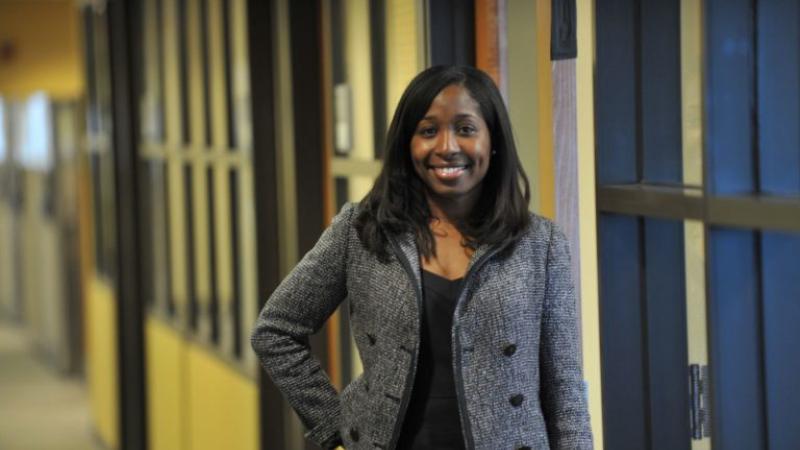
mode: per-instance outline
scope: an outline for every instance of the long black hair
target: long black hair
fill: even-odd
[[[501,96],[495,84],[487,74],[475,68],[467,66],[434,66],[418,74],[411,82],[400,99],[387,134],[384,163],[381,172],[370,191],[361,202],[355,225],[360,239],[366,248],[384,261],[388,258],[387,235],[413,232],[420,252],[428,258],[435,254],[435,241],[428,225],[432,218],[425,192],[426,187],[414,169],[410,153],[411,141],[419,122],[427,112],[433,100],[442,90],[451,85],[459,85],[466,89],[478,105],[489,130],[493,155],[486,175],[482,182],[481,195],[470,217],[457,225],[465,240],[465,245],[472,247],[483,244],[504,247],[518,239],[530,221],[528,210],[530,191],[528,180],[520,163],[514,142],[510,121]]]

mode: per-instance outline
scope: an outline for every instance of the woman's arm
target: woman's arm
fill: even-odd
[[[570,258],[566,236],[552,223],[550,241],[547,260],[547,275],[545,297],[543,308],[540,361],[541,369],[541,398],[551,449],[591,449],[593,444],[583,383],[578,339],[580,335],[577,314],[577,305],[570,273]]]
[[[309,430],[305,437],[324,448],[331,448],[339,439],[340,405],[337,393],[320,363],[311,353],[308,338],[317,332],[346,296],[346,275],[347,243],[355,207],[347,204],[322,235],[312,250],[308,252],[289,275],[284,279],[265,304],[256,323],[251,336],[251,343],[260,360],[261,364]]]

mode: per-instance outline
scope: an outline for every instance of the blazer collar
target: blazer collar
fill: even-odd
[[[406,232],[399,235],[393,236],[401,255],[397,255],[406,258],[415,276],[415,282],[417,286],[421,286],[421,273],[420,254],[416,245],[416,241],[412,232]],[[467,268],[467,274],[471,270],[475,263],[492,250],[492,247],[487,245],[479,245],[471,257],[469,264]]]

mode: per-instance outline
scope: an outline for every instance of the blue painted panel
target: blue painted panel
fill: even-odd
[[[678,0],[641,2],[641,112],[643,156],[643,180],[649,182],[681,183],[682,179],[681,67],[680,62],[680,13]]]
[[[753,6],[750,0],[706,0],[706,43],[707,65],[706,111],[707,181],[712,192],[720,194],[753,193],[756,189],[753,164],[754,122],[754,57]]]
[[[800,362],[800,234],[763,233],[762,239],[765,365],[768,427],[769,442],[772,449],[796,449],[800,444]]]
[[[687,343],[684,246],[683,223],[679,221],[650,219],[645,219],[645,253],[648,345],[651,430],[651,450],[690,450],[691,444],[688,392],[689,392]]]
[[[600,216],[599,223],[601,334],[603,397],[604,443],[606,448],[621,450],[640,450],[649,447],[646,421],[648,414],[646,391],[644,350],[643,343],[641,283],[642,274],[639,232],[640,221],[634,217],[604,214]]]
[[[773,0],[758,2],[758,66],[758,82],[760,186],[762,192],[778,195],[789,195],[800,194],[800,4],[795,0]]]
[[[600,184],[631,183],[638,181],[636,148],[637,112],[637,96],[635,43],[636,39],[635,24],[638,19],[635,15],[635,0],[598,0],[596,7],[596,46],[595,103],[597,160],[597,179]]]
[[[712,370],[712,440],[714,447],[729,450],[765,450],[764,411],[760,315],[758,272],[755,233],[728,229],[713,229],[710,236],[709,248],[710,276],[708,281],[710,293],[710,347]]]

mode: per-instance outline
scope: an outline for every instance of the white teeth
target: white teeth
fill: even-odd
[[[434,171],[441,176],[452,176],[457,175],[461,173],[465,170],[465,166],[453,166],[451,167],[434,167]]]

